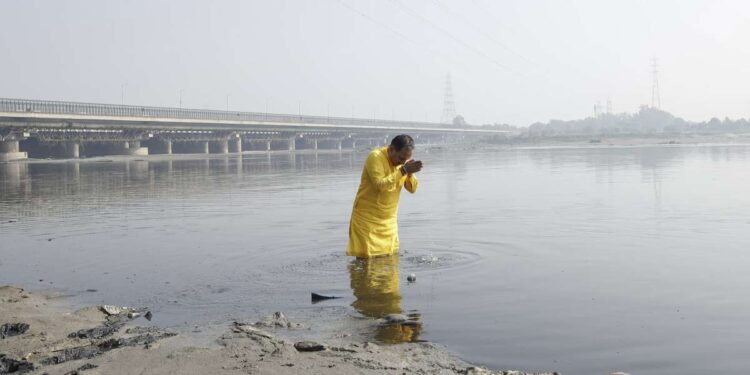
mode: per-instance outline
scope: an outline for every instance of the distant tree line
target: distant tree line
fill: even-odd
[[[733,133],[750,133],[750,119],[740,119],[734,120],[727,118],[723,120],[716,118],[701,122],[690,122],[664,111],[643,105],[637,113],[604,114],[594,117],[571,121],[551,120],[546,123],[539,122],[531,124],[528,128],[512,126],[505,124],[488,124],[478,126],[485,129],[506,130],[513,131],[517,136],[526,137],[595,136],[638,135],[677,134],[710,134]],[[465,124],[462,117],[461,122]],[[454,125],[458,125],[454,120]]]

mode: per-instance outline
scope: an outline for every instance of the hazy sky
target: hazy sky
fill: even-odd
[[[658,57],[662,108],[690,120],[750,117],[750,1],[676,1],[536,0],[516,1],[468,0],[282,0],[255,1],[139,0],[118,1],[0,0],[0,96],[5,97],[120,103],[123,90],[125,103],[177,107],[181,89],[184,107],[225,109],[228,95],[231,110],[266,111],[295,113],[331,115],[439,121],[442,113],[446,73],[451,72],[457,112],[473,124],[501,122],[524,126],[539,120],[580,118],[593,114],[593,104],[611,99],[615,112],[631,112],[651,101],[651,58]]]

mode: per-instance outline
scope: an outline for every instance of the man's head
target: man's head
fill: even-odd
[[[411,159],[414,146],[414,140],[409,135],[401,134],[403,135],[398,135],[392,139],[391,143],[388,148],[388,155],[392,164],[395,165],[400,165]]]

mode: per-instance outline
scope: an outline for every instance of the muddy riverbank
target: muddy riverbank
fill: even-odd
[[[522,372],[496,372],[473,366],[431,343],[422,342],[388,345],[359,341],[356,334],[346,330],[357,330],[357,324],[342,323],[338,334],[298,341],[290,338],[303,336],[313,322],[291,322],[281,313],[262,318],[255,322],[230,322],[211,340],[202,339],[188,333],[166,330],[148,325],[149,310],[145,308],[125,308],[113,306],[93,306],[75,310],[61,297],[51,294],[29,292],[17,287],[4,286],[0,288],[0,322],[4,333],[0,343],[0,373],[69,374],[272,374],[377,374],[389,373],[410,374],[526,374]],[[396,325],[392,329],[410,329]],[[382,321],[373,324],[395,324]]]

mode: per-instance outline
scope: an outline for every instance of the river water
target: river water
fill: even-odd
[[[57,288],[80,304],[108,303],[151,307],[155,317],[152,323],[170,327],[190,327],[253,318],[278,310],[303,321],[351,319],[372,321],[371,339],[386,343],[423,339],[442,344],[468,361],[503,369],[554,370],[569,374],[603,374],[617,370],[638,374],[745,373],[750,366],[746,351],[750,344],[750,276],[750,145],[677,146],[520,148],[491,150],[420,148],[414,154],[425,162],[417,194],[402,193],[399,217],[402,252],[400,258],[358,263],[344,256],[349,216],[366,153],[281,153],[234,156],[152,156],[143,160],[123,158],[0,164],[0,284],[14,284],[39,290]],[[382,328],[374,320],[394,311],[418,318],[419,325]],[[311,291],[342,297],[312,305]],[[416,273],[416,283],[406,282],[409,273]]]

